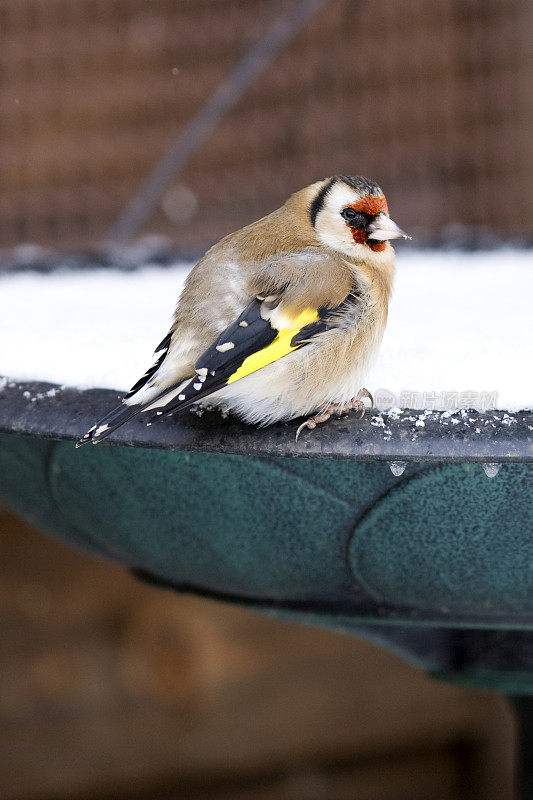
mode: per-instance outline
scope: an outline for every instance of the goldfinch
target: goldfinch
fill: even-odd
[[[377,184],[364,178],[339,175],[313,184],[292,195],[281,208],[219,241],[206,253],[189,274],[176,308],[170,330],[155,352],[156,361],[124,397],[121,405],[90,429],[78,443],[97,443],[137,414],[168,415],[196,404],[215,405],[240,417],[243,421],[264,426],[275,422],[311,415],[299,428],[313,428],[333,414],[357,408],[364,412],[363,396],[372,397],[361,387],[364,375],[381,342],[386,323],[394,272],[394,253],[389,240],[408,236],[390,219],[385,195]]]

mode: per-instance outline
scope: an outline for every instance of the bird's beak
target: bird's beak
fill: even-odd
[[[399,238],[410,239],[411,237],[407,234],[387,215],[383,213],[379,213],[378,215],[368,228],[368,238],[377,241],[386,241]]]

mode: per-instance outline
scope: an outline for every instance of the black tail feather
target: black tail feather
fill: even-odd
[[[103,440],[115,430],[142,411],[143,407],[141,404],[129,405],[123,403],[110,412],[88,431],[76,444],[77,448],[89,442],[95,444]]]
[[[95,425],[76,443],[77,448],[89,442],[96,444],[103,440],[118,428],[140,413],[149,409],[154,412],[149,421],[161,415],[151,408],[153,404],[165,399],[166,395],[171,395],[166,406],[162,402],[161,409],[163,414],[167,413],[168,405],[172,402],[173,394],[182,383],[163,388],[159,393],[143,403],[128,404],[123,401],[120,405],[116,407],[104,417]],[[188,407],[206,394],[210,394],[212,390],[203,393],[195,390],[192,394],[188,393],[185,402],[178,402],[177,406]],[[202,383],[194,385],[201,387]],[[173,411],[176,406],[171,406]],[[188,390],[184,386],[183,391]]]

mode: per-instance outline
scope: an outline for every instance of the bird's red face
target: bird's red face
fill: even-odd
[[[388,207],[386,199],[384,195],[367,195],[353,204],[349,204],[344,211],[343,215],[350,228],[355,243],[360,244],[367,244],[375,252],[379,252],[385,250],[386,246],[386,242],[373,240],[369,237],[369,232],[368,227],[371,220],[375,218],[382,212],[388,215]],[[348,213],[346,214],[347,209],[351,209],[355,212],[353,217]]]
[[[334,176],[323,183],[318,190],[309,207],[310,219],[318,238],[323,244],[351,257],[364,258],[374,252],[373,260],[378,262],[383,252],[383,258],[387,258],[388,241],[402,237],[409,238],[389,216],[386,198],[377,184],[362,177]]]

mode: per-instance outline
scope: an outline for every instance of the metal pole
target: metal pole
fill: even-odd
[[[512,698],[517,722],[516,784],[515,791],[517,800],[533,800],[533,696],[517,696]]]
[[[328,0],[298,0],[285,13],[278,17],[264,35],[243,57],[226,80],[224,80],[198,113],[186,126],[152,172],[140,190],[121,215],[108,236],[108,243],[121,244],[136,234],[154,208],[167,186],[183,168],[191,156],[203,143],[218,124],[237,103],[248,88],[315,13],[325,4]]]

